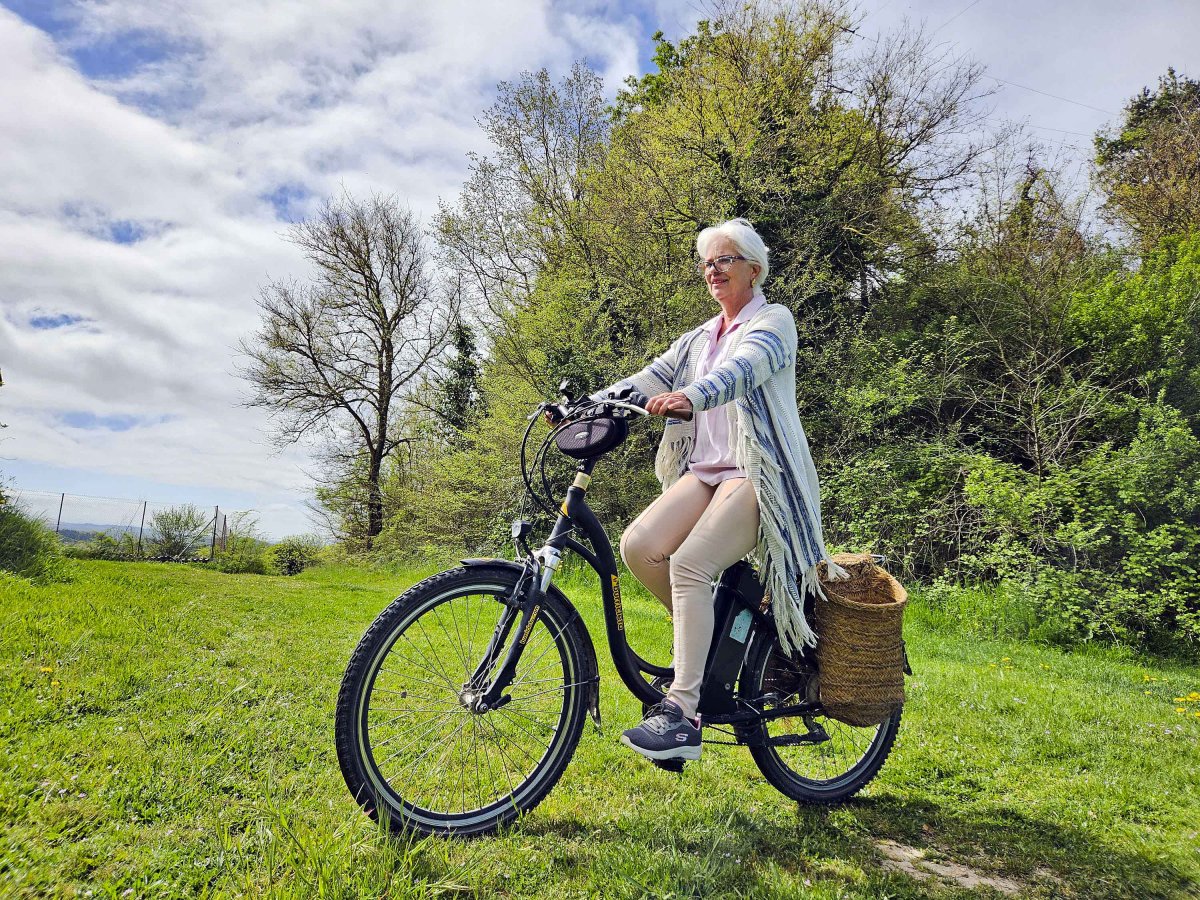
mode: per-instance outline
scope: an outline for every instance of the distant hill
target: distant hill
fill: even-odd
[[[115,538],[127,534],[138,535],[138,526],[110,525],[103,525],[91,523],[69,523],[63,522],[58,533],[60,539],[65,543],[87,542],[94,539],[97,534],[107,534]],[[146,528],[143,537],[149,540],[152,536],[152,529]]]

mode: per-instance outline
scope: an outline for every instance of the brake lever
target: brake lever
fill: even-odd
[[[610,400],[603,402],[608,406],[627,410],[631,412],[646,416],[650,415],[647,410],[642,407],[635,404],[622,401]]]
[[[615,408],[625,409],[630,411],[647,417],[652,415],[643,407],[633,403],[615,400],[605,400],[605,405]],[[685,414],[678,414],[666,416],[663,418],[685,421],[690,421],[694,416],[690,413]]]

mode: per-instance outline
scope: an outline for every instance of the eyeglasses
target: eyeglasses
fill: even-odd
[[[696,270],[701,276],[705,275],[709,267],[713,268],[719,273],[723,274],[729,271],[735,261],[747,259],[740,255],[723,255],[711,260],[698,260],[696,264]]]

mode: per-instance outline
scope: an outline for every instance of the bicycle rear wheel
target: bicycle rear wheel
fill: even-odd
[[[508,569],[473,566],[441,573],[418,584],[388,606],[367,631],[352,656],[339,692],[335,724],[339,762],[348,787],[367,813],[396,830],[435,834],[474,835],[489,832],[535,806],[557,782],[574,752],[584,724],[589,684],[583,666],[582,639],[574,610],[551,595],[542,602],[540,613],[525,637],[525,647],[508,693],[512,701],[482,713],[472,709],[466,683],[480,661],[501,617],[516,613],[505,602],[516,586],[517,574]],[[521,638],[512,626],[504,645]]]
[[[887,759],[899,728],[901,713],[900,709],[878,726],[855,727],[824,716],[778,718],[759,724],[748,748],[767,781],[790,798],[803,802],[832,804],[849,798],[874,778]],[[752,650],[739,684],[742,695],[767,710],[806,701],[815,702],[819,694],[819,678],[809,653],[795,658],[783,652],[774,636],[763,635],[761,643]]]

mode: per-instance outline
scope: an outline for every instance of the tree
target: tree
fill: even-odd
[[[1147,88],[1126,105],[1122,120],[1113,133],[1105,131],[1095,135],[1095,170],[1097,182],[1107,195],[1105,210],[1115,221],[1125,224],[1134,233],[1144,252],[1154,247],[1165,235],[1181,233],[1200,226],[1200,81],[1178,76],[1172,67],[1153,93]]]
[[[569,74],[555,85],[545,69],[497,85],[497,101],[483,113],[479,123],[494,148],[491,156],[471,155],[468,178],[455,205],[442,203],[436,225],[446,267],[459,274],[458,282],[486,330],[490,351],[531,382],[543,374],[515,317],[540,302],[534,298],[540,282],[564,268],[581,275],[585,290],[596,298],[595,239],[588,229],[589,176],[602,162],[608,127],[600,77],[583,63],[576,63]]]
[[[479,120],[494,149],[472,160],[471,174],[455,205],[444,204],[437,222],[447,269],[456,273],[480,314],[486,352],[480,380],[490,408],[474,430],[473,445],[479,476],[476,490],[495,499],[476,506],[494,510],[512,493],[507,484],[529,403],[552,395],[561,378],[591,390],[639,368],[682,332],[716,312],[693,266],[697,229],[732,216],[749,216],[771,246],[770,298],[795,310],[804,338],[801,397],[816,430],[844,431],[827,374],[846,363],[851,339],[876,301],[935,248],[917,212],[960,184],[980,148],[979,67],[941,52],[929,38],[909,30],[872,44],[855,39],[846,4],[831,0],[802,2],[719,0],[691,35],[675,43],[657,37],[654,73],[628,81],[607,110],[599,77],[580,63],[558,83],[543,71],[500,86],[498,100]],[[655,435],[648,428],[633,434],[611,462],[638,475],[619,492],[599,487],[592,498],[604,518],[623,521],[650,499]]]
[[[817,0],[792,5],[761,0],[715,3],[712,16],[676,46],[660,38],[654,61],[659,70],[629,84],[617,99],[618,117],[606,168],[610,189],[602,198],[623,213],[621,228],[664,247],[668,262],[689,279],[694,232],[717,219],[743,215],[753,221],[772,251],[772,295],[809,321],[861,317],[873,293],[910,258],[931,252],[916,210],[960,185],[981,151],[980,67],[938,50],[930,36],[906,28],[866,46],[851,40],[854,22],[844,4]]]
[[[188,556],[203,544],[210,520],[202,510],[191,504],[181,504],[155,513],[151,519],[150,530],[154,537],[151,543],[154,556],[178,559]]]
[[[478,350],[473,329],[463,321],[459,320],[453,325],[451,342],[453,353],[446,365],[446,374],[439,383],[437,395],[441,420],[451,429],[453,437],[461,436],[471,428],[486,411],[486,406],[480,390],[480,370]]]
[[[242,372],[256,390],[248,405],[271,411],[278,444],[289,445],[308,437],[325,437],[322,453],[327,483],[352,481],[364,511],[362,537],[368,549],[383,527],[383,501],[380,489],[381,472],[388,455],[406,440],[395,427],[407,390],[444,349],[455,314],[455,296],[439,292],[428,272],[425,239],[412,213],[393,196],[374,195],[364,203],[344,194],[327,202],[314,218],[292,227],[288,239],[302,250],[314,269],[309,282],[273,281],[260,292],[261,329],[240,347],[249,362]]]

